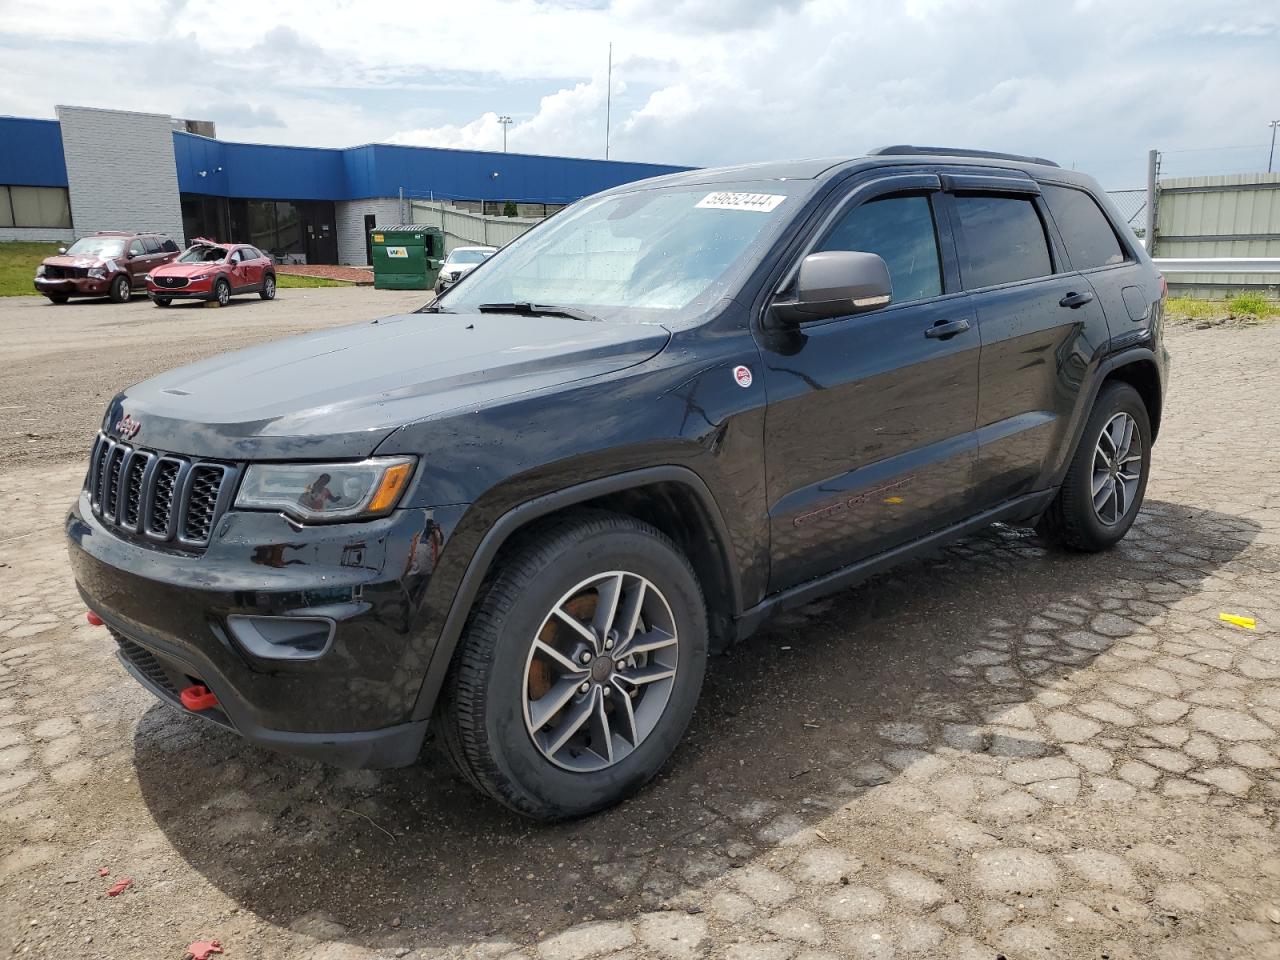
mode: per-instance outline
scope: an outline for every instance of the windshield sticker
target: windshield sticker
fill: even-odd
[[[709,194],[696,204],[696,208],[709,209],[742,210],[769,213],[778,207],[785,198],[785,195],[778,195],[732,192],[717,192]]]

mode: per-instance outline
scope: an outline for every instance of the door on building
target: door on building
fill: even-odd
[[[372,265],[372,243],[371,234],[376,225],[376,215],[372,214],[366,214],[363,219],[364,223],[364,238],[366,250],[365,264]]]
[[[336,264],[338,259],[336,238],[332,215],[306,216],[303,223],[306,259],[309,264]]]

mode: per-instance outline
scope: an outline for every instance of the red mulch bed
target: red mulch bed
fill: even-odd
[[[357,285],[371,285],[374,281],[373,273],[368,269],[344,266],[316,264],[312,265],[281,265],[276,266],[277,273],[281,275],[289,275],[352,282]]]

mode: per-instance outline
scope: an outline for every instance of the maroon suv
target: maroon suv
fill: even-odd
[[[146,293],[145,277],[151,270],[175,260],[179,253],[178,243],[166,235],[153,233],[100,232],[77,240],[57,256],[47,258],[37,267],[34,281],[35,289],[56,304],[65,303],[71,296],[108,297],[114,302],[126,302],[132,292]]]

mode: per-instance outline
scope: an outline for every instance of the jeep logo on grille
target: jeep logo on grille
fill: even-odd
[[[123,439],[130,440],[136,436],[141,428],[141,422],[127,414],[117,422],[114,427],[115,432]]]

